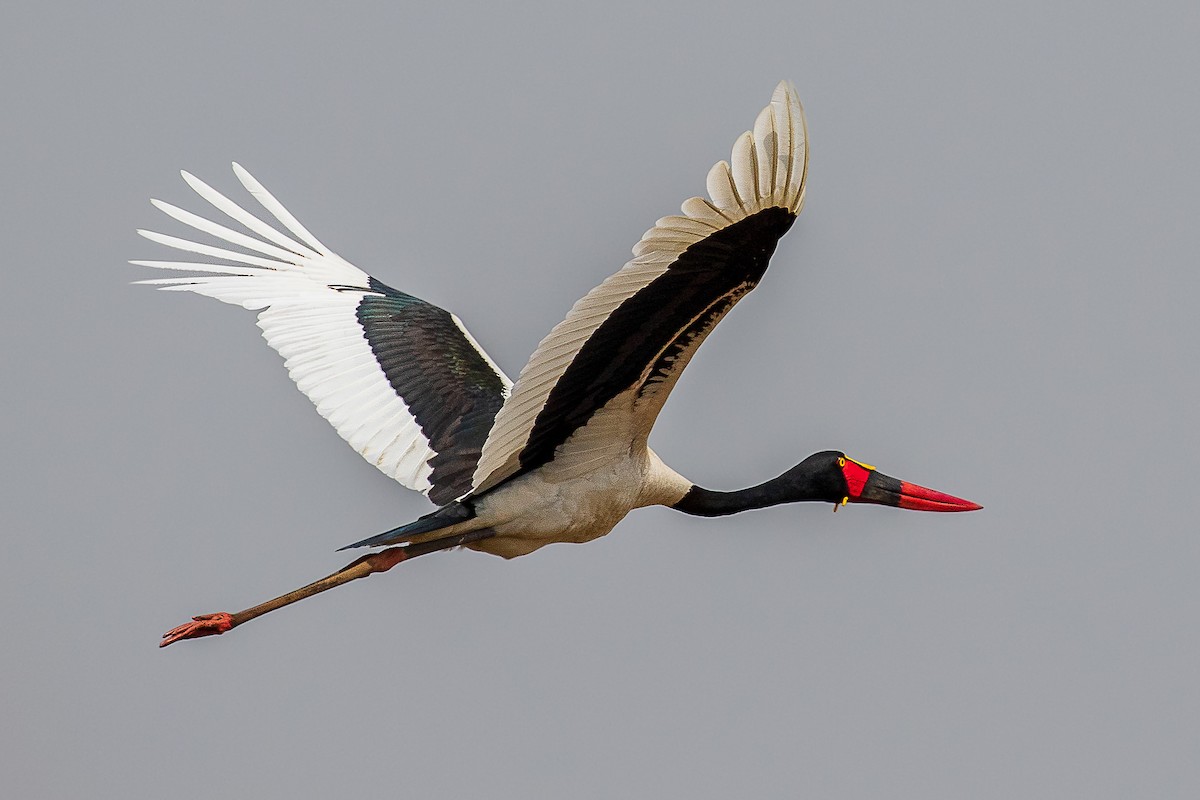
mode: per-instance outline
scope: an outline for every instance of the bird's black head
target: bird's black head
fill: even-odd
[[[838,451],[822,451],[812,455],[776,479],[776,490],[786,494],[785,502],[806,501],[823,501],[843,505],[847,503],[866,503],[887,505],[914,510],[933,511],[968,511],[982,508],[978,504],[897,479],[878,472],[875,467],[855,460]]]
[[[786,496],[785,502],[810,501],[841,503],[849,494],[849,486],[843,469],[847,462],[845,454],[839,451],[830,450],[814,453],[795,466],[776,478],[778,490]]]

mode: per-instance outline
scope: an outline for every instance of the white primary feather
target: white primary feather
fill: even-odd
[[[520,471],[518,459],[551,392],[585,342],[615,309],[666,271],[690,245],[764,208],[783,207],[796,214],[802,209],[807,166],[807,137],[802,107],[794,87],[786,80],[776,87],[770,105],[757,116],[754,130],[736,139],[730,163],[718,162],[708,174],[707,187],[710,199],[692,198],[682,203],[682,215],[661,218],[633,248],[634,258],[577,302],[565,318],[541,342],[513,385],[511,397],[497,416],[474,475],[475,491],[484,491]]]

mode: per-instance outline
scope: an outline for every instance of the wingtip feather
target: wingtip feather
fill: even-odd
[[[237,162],[232,162],[233,171],[241,183],[260,204],[293,234],[306,244],[323,255],[330,256],[334,254],[310,233],[265,187]]]

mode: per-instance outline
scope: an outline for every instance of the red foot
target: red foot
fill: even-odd
[[[159,646],[164,647],[180,640],[196,638],[212,635],[220,635],[235,626],[231,615],[227,613],[220,613],[201,615],[193,617],[193,621],[174,628],[164,634]]]

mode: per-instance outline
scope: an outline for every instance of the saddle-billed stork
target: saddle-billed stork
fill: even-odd
[[[269,344],[283,356],[290,375],[342,437],[368,461],[403,485],[427,494],[441,508],[417,520],[348,547],[395,546],[365,556],[319,581],[247,610],[198,616],[163,635],[160,645],[220,633],[274,609],[424,554],[462,546],[512,559],[554,542],[585,542],[606,534],[633,508],[662,504],[693,515],[715,516],[791,502],[872,503],[926,511],[970,511],[980,505],[892,478],[837,451],[817,452],[772,480],[737,492],[702,489],[667,466],[646,444],[655,419],[693,354],[723,316],[761,280],[779,238],[789,229],[804,203],[808,156],[806,122],[794,87],[783,81],[750,130],[736,140],[729,163],[719,161],[707,175],[708,197],[685,200],[681,215],[660,218],[633,248],[634,258],[582,298],[541,342],[514,383],[500,370],[454,314],[379,282],[326,248],[239,164],[232,167],[243,186],[289,233],[282,233],[185,171],[182,178],[205,200],[248,232],[238,231],[155,199],[153,204],[175,220],[238,248],[233,250],[141,230],[152,241],[204,257],[198,262],[134,261],[137,265],[189,272],[188,276],[142,281],[166,290],[192,292],[260,311],[257,322]]]

